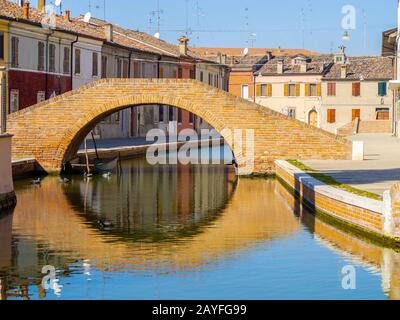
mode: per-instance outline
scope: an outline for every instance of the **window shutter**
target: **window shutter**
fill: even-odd
[[[261,86],[262,85],[258,84],[256,86],[256,96],[259,97],[261,96]]]
[[[297,97],[300,96],[300,84],[296,84],[296,95]]]
[[[162,67],[160,67],[159,72],[159,78],[164,78],[164,68]]]
[[[306,83],[305,86],[305,96],[308,97],[309,95],[310,84],[308,83]]]
[[[289,94],[289,84],[285,83],[284,86],[284,96],[286,96],[286,98]]]
[[[270,98],[272,95],[272,84],[269,84],[268,87],[268,92],[267,94]]]
[[[316,87],[317,93],[316,95],[319,97],[321,96],[321,85],[319,82]]]
[[[378,85],[378,95],[382,97],[387,95],[387,87],[386,82],[379,82]]]

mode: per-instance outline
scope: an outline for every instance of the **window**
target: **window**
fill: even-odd
[[[63,68],[63,72],[64,74],[68,74],[70,71],[70,48],[66,47],[64,47],[64,51]]]
[[[390,112],[389,108],[376,108],[376,120],[390,120]]]
[[[247,85],[242,85],[242,98],[245,99],[249,99],[249,86]]]
[[[194,123],[194,114],[190,112],[189,115],[189,123],[192,124]]]
[[[296,84],[289,84],[288,87],[288,96],[296,96]]]
[[[209,72],[208,77],[208,83],[211,87],[212,83],[212,76]]]
[[[79,49],[75,49],[75,74],[79,75],[81,72],[81,50]]]
[[[387,83],[385,82],[379,82],[378,85],[378,95],[381,97],[383,97],[387,95]]]
[[[256,86],[256,94],[257,96],[261,96],[265,97],[268,96],[272,96],[272,85],[270,84],[261,84]]]
[[[122,76],[122,62],[120,58],[118,58],[116,59],[117,69],[117,78],[121,78]]]
[[[195,71],[193,68],[191,69],[190,70],[190,79],[195,79],[196,78]]]
[[[360,82],[356,82],[352,84],[352,95],[356,97],[356,96],[360,96]]]
[[[140,74],[141,74],[140,70],[140,66],[139,62],[135,61],[134,64],[134,78],[140,78]]]
[[[129,78],[129,64],[128,60],[124,60],[123,63],[123,77],[125,78]]]
[[[146,78],[146,65],[144,61],[143,63],[142,61],[140,70],[141,72],[141,78]]]
[[[182,109],[178,109],[178,123],[182,124]]]
[[[289,107],[287,110],[287,116],[291,119],[296,119],[296,108],[292,107]]]
[[[12,67],[17,68],[19,65],[19,39],[16,37],[12,37],[11,42],[11,65]]]
[[[45,65],[44,67],[45,61],[45,44],[42,42],[38,42],[38,71],[44,71]]]
[[[98,54],[97,52],[93,52],[92,55],[92,76],[98,76]]]
[[[0,60],[4,60],[4,42],[5,36],[4,38],[4,33],[0,32]]]
[[[38,91],[37,94],[37,103],[39,103],[45,101],[45,92],[43,91]]]
[[[178,78],[181,79],[183,78],[183,71],[182,67],[179,67],[178,70]]]
[[[101,74],[102,78],[107,78],[107,64],[108,60],[107,56],[102,56],[102,65]]]
[[[309,95],[313,97],[317,96],[317,85],[315,84],[310,84],[309,87]]]
[[[203,82],[204,80],[204,73],[202,70],[200,73],[200,81]]]
[[[360,109],[352,109],[352,121],[353,121],[358,118],[359,120],[360,118],[360,111],[361,113]]]
[[[153,78],[157,78],[158,77],[157,66],[158,65],[153,64]]]
[[[10,95],[10,111],[11,113],[16,112],[19,110],[19,90],[11,90]]]
[[[169,113],[169,121],[173,121],[175,120],[174,113],[174,108],[172,107],[168,107]]]
[[[164,67],[160,67],[159,70],[159,78],[164,78]]]
[[[164,122],[164,108],[163,106],[159,106],[159,121],[160,123]]]
[[[172,74],[172,78],[177,78],[177,71],[178,70],[174,69]]]
[[[327,123],[335,123],[336,121],[336,109],[328,109],[327,112]]]
[[[49,72],[53,72],[53,74],[56,70],[55,69],[55,64],[56,46],[54,44],[50,44],[49,47]]]
[[[328,83],[327,86],[327,95],[330,96],[336,96],[336,83]]]

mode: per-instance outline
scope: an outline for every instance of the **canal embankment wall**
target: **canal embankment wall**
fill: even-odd
[[[97,154],[96,156],[96,150],[92,148],[87,150],[88,156],[91,160],[99,156],[99,158],[111,158],[119,156],[123,159],[126,159],[145,156],[149,147],[162,149],[165,148],[165,151],[175,151],[184,145],[188,146],[193,146],[206,147],[217,144],[223,144],[224,140],[220,138],[216,139],[206,139],[202,140],[186,141],[170,142],[166,144],[151,144],[147,145],[127,146],[122,147],[100,148],[97,149]],[[77,154],[81,162],[85,162],[85,150],[80,150]]]
[[[278,178],[283,184],[294,192],[295,196],[315,214],[327,217],[354,232],[390,245],[394,245],[398,246],[400,243],[400,184],[395,185],[389,190],[384,193],[383,201],[376,200],[357,195],[326,184],[314,178],[305,172],[287,162],[282,160],[275,161],[276,169],[276,174]]]
[[[12,175],[11,160],[11,145],[12,135],[6,134],[0,134],[0,214],[5,211],[15,206],[16,202],[16,198],[14,190]]]
[[[89,160],[92,160],[98,156],[101,158],[110,158],[119,156],[122,159],[128,159],[145,156],[149,147],[155,148],[158,147],[161,151],[164,147],[166,151],[171,150],[176,150],[185,144],[189,146],[197,145],[200,147],[204,147],[219,144],[223,145],[224,140],[218,137],[217,139],[192,141],[188,142],[172,142],[165,144],[154,144],[142,145],[128,146],[108,147],[98,148],[96,155],[96,150],[92,148],[87,150]],[[24,159],[12,160],[12,177],[15,179],[21,179],[44,173],[44,169],[40,165],[34,158],[28,158]],[[85,150],[80,150],[77,155],[81,162],[85,162]]]

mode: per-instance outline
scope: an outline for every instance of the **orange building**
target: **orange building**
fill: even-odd
[[[273,57],[277,57],[291,55],[302,54],[310,56],[317,55],[319,53],[301,49],[282,49],[260,48],[250,48],[246,50],[241,48],[190,48],[195,52],[208,59],[227,65],[231,68],[229,80],[229,92],[239,97],[253,101],[255,99],[254,95],[255,89],[255,73],[267,62]]]

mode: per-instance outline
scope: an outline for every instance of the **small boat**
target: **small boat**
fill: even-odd
[[[119,159],[119,157],[113,157],[115,158],[105,159],[95,159],[94,162],[94,168],[95,172],[102,173],[108,173],[113,172],[116,167],[117,167]]]

